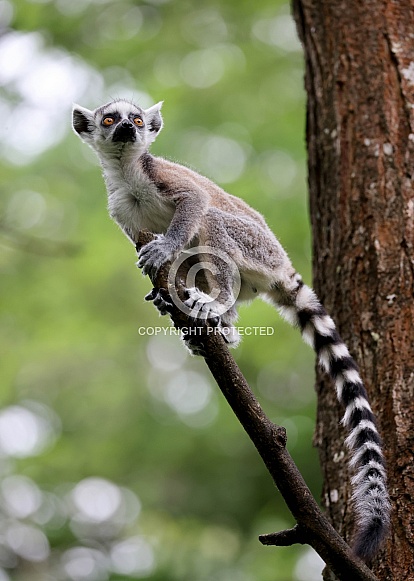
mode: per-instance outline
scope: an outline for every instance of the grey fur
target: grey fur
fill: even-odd
[[[77,134],[94,149],[100,159],[107,188],[109,213],[132,242],[136,242],[140,230],[146,228],[157,234],[157,238],[140,250],[138,265],[146,273],[152,274],[166,261],[175,259],[183,250],[200,245],[224,251],[236,264],[241,276],[241,288],[235,305],[220,316],[219,327],[233,346],[240,340],[234,327],[238,303],[260,296],[272,303],[289,322],[299,327],[303,337],[316,351],[319,364],[334,380],[338,398],[345,407],[344,423],[350,432],[346,442],[354,455],[350,465],[355,472],[353,480],[354,502],[358,527],[354,549],[361,558],[369,559],[375,554],[388,531],[390,508],[381,442],[363,384],[356,365],[336,330],[335,325],[312,290],[304,284],[292,265],[285,251],[260,214],[251,208],[243,201],[225,192],[210,180],[183,166],[149,154],[148,148],[162,127],[161,102],[146,110],[128,101],[118,100],[91,111],[75,105],[73,113],[73,127]],[[219,285],[220,295],[218,301],[224,303],[232,298],[232,279],[227,268],[217,262],[217,274],[206,273],[205,286],[190,289],[187,305],[207,317],[217,319],[216,313],[210,310],[205,294],[213,284]],[[168,304],[154,292],[147,297],[152,299],[163,315],[168,311]],[[102,122],[108,114],[114,121],[110,127],[104,126]],[[141,128],[133,124],[138,115],[144,121]]]

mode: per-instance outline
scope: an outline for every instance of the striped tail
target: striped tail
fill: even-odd
[[[378,433],[375,419],[369,403],[367,393],[360,376],[356,364],[338,333],[334,323],[312,289],[305,285],[297,273],[294,277],[295,286],[292,290],[278,284],[272,297],[283,317],[300,328],[303,338],[316,352],[319,365],[330,375],[334,382],[338,399],[346,407],[342,423],[350,430],[346,442],[352,453],[350,464],[355,474],[352,479],[353,493],[352,497],[356,514],[356,533],[354,541],[354,551],[356,555],[365,560],[372,558],[378,550],[388,531],[390,519],[390,505],[386,482],[386,472],[381,439]]]

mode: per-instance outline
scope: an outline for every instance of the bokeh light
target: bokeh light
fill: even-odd
[[[110,482],[100,478],[89,478],[77,484],[72,492],[72,499],[75,506],[79,511],[78,516],[89,521],[99,523],[107,520],[113,517],[121,505],[121,493],[118,487]]]
[[[303,552],[295,568],[295,581],[320,581],[325,564],[316,552],[312,548],[308,547]]]
[[[56,416],[51,409],[36,404],[30,408],[22,405],[12,405],[0,411],[0,453],[17,458],[22,458],[41,453],[45,447],[52,444],[58,434],[58,421]]]
[[[46,150],[61,141],[68,130],[66,119],[74,101],[85,98],[98,98],[102,94],[103,84],[101,75],[80,60],[61,49],[46,48],[43,36],[38,32],[27,33],[19,32],[11,32],[0,37],[0,87],[4,88],[7,94],[19,95],[19,103],[14,107],[4,96],[0,97],[0,114],[8,122],[0,125],[0,144],[3,155],[10,161],[17,164],[27,163]]]
[[[5,538],[8,545],[14,552],[17,555],[28,561],[34,562],[38,562],[46,560],[50,552],[49,542],[46,536],[42,531],[35,527],[17,522],[10,524],[6,532]]]
[[[107,562],[106,556],[100,551],[96,549],[85,547],[75,547],[63,553],[62,558],[63,569],[70,580],[77,581],[103,581],[108,579]]]
[[[5,478],[1,483],[1,492],[7,512],[12,516],[22,519],[26,518],[36,512],[40,507],[42,503],[42,493],[36,484],[30,479],[24,476],[18,475],[12,475]]]
[[[117,573],[125,575],[130,575],[136,578],[145,577],[152,573],[155,567],[155,556],[151,544],[143,538],[137,536],[122,541],[113,545],[110,554],[112,569]]]

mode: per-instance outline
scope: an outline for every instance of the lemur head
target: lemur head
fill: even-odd
[[[126,146],[143,153],[155,139],[162,127],[163,123],[160,111],[162,105],[162,101],[145,110],[129,101],[120,99],[104,105],[92,111],[77,105],[73,109],[73,128],[80,138],[87,143],[98,153],[106,153],[117,152]]]

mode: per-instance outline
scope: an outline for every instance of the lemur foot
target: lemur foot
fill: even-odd
[[[204,320],[204,321],[208,319],[213,326],[218,326],[220,323],[220,315],[217,311],[217,302],[211,299],[211,297],[197,288],[195,287],[185,289],[188,297],[183,303],[190,309],[189,315],[194,318],[198,318]]]
[[[153,288],[144,298],[148,301],[152,301],[154,305],[157,309],[161,315],[166,315],[170,313],[172,308],[172,304],[169,300],[169,295],[165,289],[159,289]]]
[[[226,343],[231,347],[236,347],[239,343],[241,338],[235,327],[227,324],[223,321],[221,316],[218,311],[221,306],[217,301],[212,300],[210,296],[194,287],[186,289],[188,299],[184,301],[184,304],[191,309],[190,315],[195,318],[199,318],[203,320],[208,320],[211,325],[222,335]],[[199,346],[194,339],[187,339],[186,344],[192,353],[196,355],[205,355],[204,351],[199,349]]]

